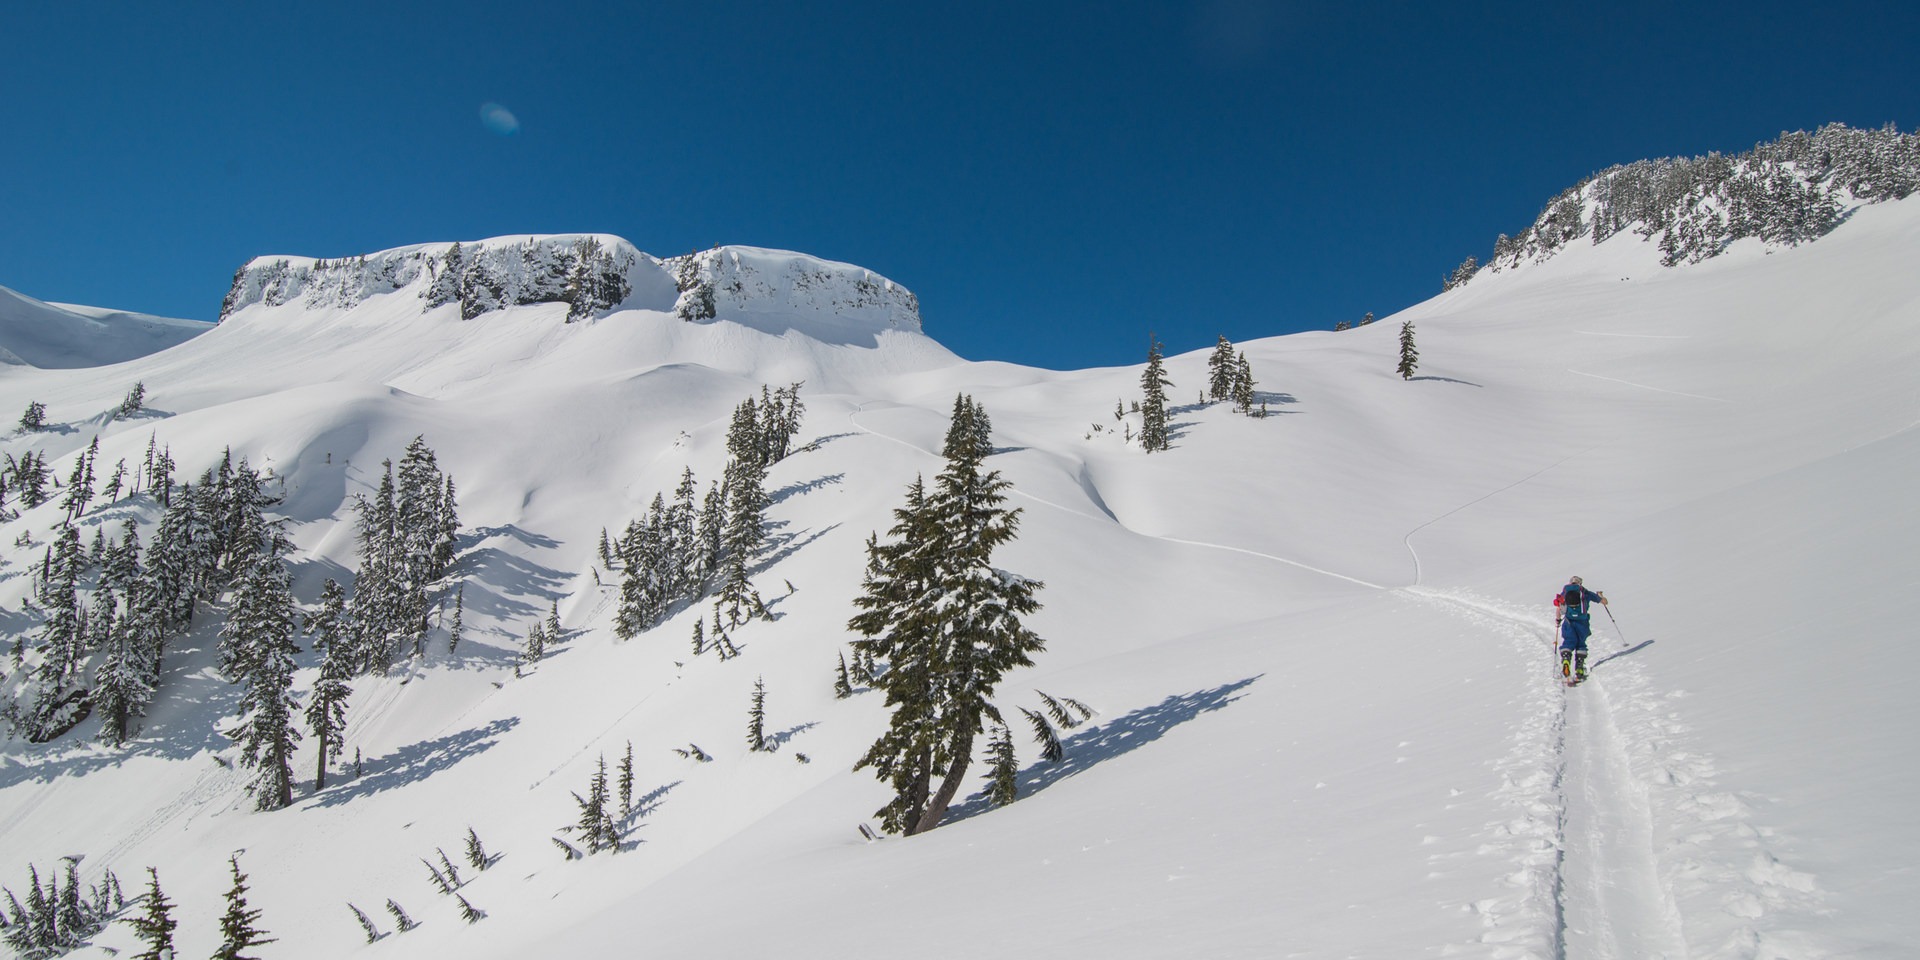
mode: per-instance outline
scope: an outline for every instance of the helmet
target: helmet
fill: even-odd
[[[1575,575],[1570,578],[1570,584],[1579,585],[1583,583],[1582,577]]]

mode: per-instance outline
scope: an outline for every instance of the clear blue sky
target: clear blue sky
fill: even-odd
[[[0,283],[40,298],[211,320],[235,268],[257,254],[345,256],[399,245],[516,233],[611,232],[663,257],[726,242],[785,248],[867,266],[917,291],[929,332],[964,356],[1063,368],[1140,362],[1151,329],[1175,352],[1388,314],[1434,294],[1448,269],[1528,224],[1551,195],[1601,167],[1645,157],[1727,151],[1823,123],[1920,125],[1920,5],[1884,2],[1694,4],[1127,2],[746,3],[8,4],[0,31]],[[510,110],[519,129],[504,135],[482,122],[485,103]]]

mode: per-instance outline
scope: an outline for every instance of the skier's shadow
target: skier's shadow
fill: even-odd
[[[1634,646],[1611,653],[1595,661],[1590,665],[1589,669],[1596,669],[1600,666],[1614,659],[1636,653],[1652,645],[1656,640],[1648,639]]]
[[[1160,702],[1062,739],[1064,758],[1058,762],[1037,762],[1019,773],[1018,796],[1028,798],[1065,779],[1155,741],[1175,727],[1208,712],[1220,710],[1241,698],[1241,691],[1263,677],[1264,673],[1206,690],[1167,697]],[[944,823],[954,823],[992,809],[983,790],[951,810]]]

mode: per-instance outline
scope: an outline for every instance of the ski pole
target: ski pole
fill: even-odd
[[[1615,627],[1623,648],[1630,646],[1617,622],[1611,613],[1609,606],[1603,603],[1603,610],[1606,611],[1610,621]]]

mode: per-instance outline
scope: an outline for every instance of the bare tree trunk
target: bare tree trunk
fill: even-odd
[[[957,793],[970,764],[974,732],[968,731],[959,737],[953,745],[953,759],[938,791],[929,803],[914,832],[924,832],[937,826]]]

